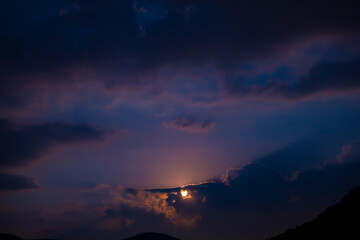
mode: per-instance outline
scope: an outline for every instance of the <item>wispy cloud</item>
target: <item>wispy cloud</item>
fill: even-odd
[[[163,125],[166,127],[182,131],[186,131],[190,133],[206,133],[210,131],[211,129],[215,127],[215,123],[209,120],[205,121],[192,120],[185,118],[187,117],[182,117],[182,118],[169,122],[163,122]]]

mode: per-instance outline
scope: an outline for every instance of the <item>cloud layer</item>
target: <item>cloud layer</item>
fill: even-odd
[[[269,4],[266,0],[255,3],[248,1],[234,2],[208,1],[154,1],[150,2],[136,1],[128,1],[99,3],[95,1],[60,1],[55,4],[47,3],[41,6],[46,10],[26,11],[23,7],[10,1],[6,1],[3,8],[5,25],[0,30],[2,38],[0,49],[2,53],[0,72],[2,79],[0,83],[0,106],[7,108],[18,108],[24,105],[31,96],[32,90],[40,86],[64,84],[72,86],[76,82],[88,83],[99,82],[107,89],[125,89],[130,92],[152,87],[154,93],[162,91],[161,87],[169,79],[174,79],[181,72],[208,64],[215,64],[217,71],[236,76],[236,80],[243,77],[237,74],[238,67],[243,66],[254,60],[271,58],[281,51],[294,48],[294,43],[301,43],[318,37],[337,36],[341,46],[350,46],[345,39],[349,36],[359,37],[359,4],[334,0],[321,3],[306,0],[296,3],[282,0],[278,0]],[[298,99],[324,91],[346,91],[358,86],[358,60],[347,64],[337,63],[339,57],[334,57],[335,63],[320,63],[294,83],[272,80],[263,85],[239,82],[225,78],[225,89],[238,96],[253,95],[258,96],[266,95],[289,99]],[[173,71],[162,77],[161,71],[171,67]],[[27,19],[27,25],[15,16],[24,15]],[[349,49],[355,54],[359,49]]]
[[[0,174],[0,191],[14,191],[24,189],[35,189],[39,187],[34,181],[32,178],[21,176],[11,174],[1,173]]]
[[[269,79],[264,85],[256,84],[249,86],[245,85],[241,80],[241,78],[234,80],[230,80],[226,82],[226,86],[229,92],[240,97],[253,96],[294,100],[298,100],[318,93],[332,93],[336,92],[355,90],[360,88],[360,60],[357,59],[353,61],[344,63],[327,63],[316,65],[306,74],[293,82],[289,82]]]
[[[38,158],[48,151],[50,148],[60,144],[71,142],[76,142],[88,140],[99,140],[104,135],[104,131],[98,130],[86,125],[73,125],[57,122],[26,126],[20,128],[16,128],[12,126],[10,121],[6,119],[0,119],[0,129],[1,133],[0,140],[0,169],[2,169],[24,165]]]
[[[30,238],[51,237],[62,239],[115,239],[146,231],[163,231],[184,239],[263,239],[266,233],[276,233],[312,216],[343,195],[353,186],[360,184],[359,145],[353,140],[359,138],[360,98],[356,95],[360,90],[360,4],[352,0],[303,1],[273,0],[245,1],[153,0],[98,1],[94,0],[16,1],[5,0],[0,3],[0,189],[0,231],[23,231],[22,235]],[[82,149],[76,145],[88,141],[102,141],[108,130],[125,128],[128,135],[127,141],[113,140],[102,148]],[[165,189],[142,189],[117,186],[176,186],[211,178],[205,183]],[[65,145],[77,146],[61,151],[51,151]],[[46,153],[56,153],[46,161],[33,162],[46,157]],[[181,196],[181,190],[187,190],[187,197]],[[223,171],[230,166],[224,176],[219,178]],[[312,141],[295,141],[306,138]]]
[[[185,118],[187,117],[182,117],[182,118],[175,120],[171,122],[163,122],[163,125],[166,127],[182,131],[186,131],[190,133],[206,133],[210,131],[211,129],[215,127],[215,123],[211,121],[204,121],[192,120]]]
[[[302,147],[305,152],[322,152],[321,148],[315,147],[308,147],[310,143],[290,146],[262,158],[255,163],[247,165],[239,169],[232,169],[222,181],[218,180],[175,188],[165,189],[138,189],[100,184],[92,188],[82,189],[80,191],[70,190],[71,195],[68,202],[43,207],[35,212],[26,213],[19,205],[17,210],[0,209],[2,213],[0,229],[8,227],[12,224],[14,216],[18,216],[17,224],[22,221],[31,223],[32,227],[25,235],[34,234],[33,229],[37,229],[42,235],[59,236],[63,239],[72,239],[75,235],[79,239],[92,239],[124,237],[153,229],[186,239],[197,239],[201,238],[217,239],[221,236],[227,239],[231,239],[235,236],[252,239],[264,238],[296,224],[300,223],[324,210],[325,207],[337,201],[355,186],[360,184],[360,169],[359,146],[358,142],[353,142],[351,152],[348,151],[341,164],[337,163],[336,154],[332,156],[333,162],[327,164],[321,169],[316,168],[320,161],[313,163],[312,167],[305,163],[307,170],[300,171],[297,177],[288,182],[287,173],[283,171],[288,165],[284,160],[277,161],[277,155],[285,159],[291,159],[293,149]],[[180,193],[184,188],[192,198],[183,198]],[[329,159],[326,155],[317,154],[325,162]],[[275,214],[279,221],[272,221]],[[296,171],[302,168],[294,166]],[[61,194],[68,194],[65,189]],[[228,224],[218,224],[223,221]],[[337,150],[342,152],[342,147]]]

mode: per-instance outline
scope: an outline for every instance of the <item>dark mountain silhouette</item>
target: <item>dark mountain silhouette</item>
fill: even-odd
[[[24,240],[24,239],[17,236],[11,234],[1,233],[0,234],[0,240]],[[44,238],[40,239],[30,239],[33,240],[54,240],[56,239],[51,239]]]
[[[42,238],[40,239],[29,239],[32,240],[56,240],[56,239]]]
[[[270,238],[267,240],[279,240],[322,239],[342,239],[351,240],[360,239],[360,231],[359,227],[360,215],[360,186],[354,189],[338,203],[330,207],[320,214],[313,220],[295,228],[295,229],[292,228],[285,232],[275,237]]]
[[[1,233],[0,234],[0,239],[3,240],[24,240],[21,238],[11,234]]]
[[[169,236],[169,235],[152,232],[147,232],[149,233],[144,233],[131,237],[123,239],[121,240],[180,240],[180,239]],[[1,233],[0,234],[0,240],[24,240],[24,239],[17,236],[11,234]],[[54,240],[52,239],[31,239],[34,240]]]
[[[151,232],[147,232],[149,233],[143,233],[129,238],[121,239],[122,240],[180,240],[180,239],[169,236],[169,235],[157,233]]]

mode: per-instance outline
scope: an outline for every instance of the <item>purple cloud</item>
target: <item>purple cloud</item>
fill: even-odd
[[[209,120],[205,121],[192,120],[185,118],[187,117],[182,117],[182,118],[175,120],[171,122],[163,122],[163,125],[166,127],[182,131],[186,131],[190,133],[206,133],[210,131],[211,129],[215,127],[215,123]]]

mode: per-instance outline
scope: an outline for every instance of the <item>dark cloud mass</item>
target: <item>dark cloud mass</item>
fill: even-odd
[[[272,80],[271,79],[263,85],[257,84],[252,85],[249,87],[243,84],[240,77],[240,80],[227,81],[227,88],[229,92],[240,97],[251,96],[258,96],[274,98],[280,98],[292,100],[300,99],[320,92],[324,93],[329,92],[331,93],[344,90],[355,90],[360,88],[360,58],[353,61],[344,63],[326,63],[317,65],[310,69],[309,73],[301,77],[296,82],[288,82]]]
[[[343,196],[360,182],[360,0],[256,0],[227,1],[215,0],[35,0],[0,0],[0,231],[22,236],[27,239],[52,238],[66,240],[120,239],[143,232],[161,232],[187,240],[207,240],[264,239],[310,219]],[[121,128],[124,138],[107,137]]]
[[[97,130],[87,125],[71,125],[64,123],[57,122],[26,126],[21,128],[14,128],[9,120],[5,119],[0,119],[0,130],[1,134],[0,139],[0,167],[1,169],[25,165],[46,153],[51,147],[64,143],[88,140],[98,140],[104,135],[104,131]]]
[[[32,178],[28,177],[21,176],[3,173],[0,173],[0,191],[14,191],[24,189],[35,189],[39,187],[33,180]]]
[[[219,239],[219,235],[224,239],[236,239],[235,236],[252,240],[257,239],[262,239],[286,229],[294,224],[305,221],[322,211],[328,206],[337,202],[354,187],[360,184],[360,172],[359,145],[357,141],[353,146],[353,150],[345,157],[346,161],[341,164],[330,163],[321,169],[311,168],[300,173],[296,179],[289,181],[284,172],[278,170],[287,166],[286,161],[276,161],[276,155],[289,159],[293,156],[291,150],[305,144],[298,144],[284,148],[277,153],[262,157],[255,163],[249,164],[238,170],[236,176],[229,177],[226,182],[217,180],[175,188],[161,189],[139,189],[127,188],[120,186],[98,185],[93,188],[83,190],[82,195],[101,201],[90,204],[75,200],[52,207],[41,209],[34,214],[18,213],[20,217],[20,223],[27,221],[34,226],[41,227],[43,232],[52,235],[60,236],[64,239],[72,239],[75,234],[81,239],[94,239],[124,237],[152,229],[164,232],[170,233],[183,239],[198,239],[204,236],[211,240]],[[1,227],[12,223],[5,220],[8,213],[4,211],[4,217],[0,218]],[[181,190],[187,190],[188,198],[182,197]],[[306,148],[304,151],[313,151],[318,147]],[[328,157],[323,155],[322,161],[326,162]],[[260,159],[269,159],[266,162]],[[220,224],[222,222],[231,224]]]
[[[28,82],[45,83],[65,82],[94,79],[104,82],[106,86],[139,84],[146,76],[166,66],[194,66],[215,61],[221,69],[230,69],[245,60],[261,58],[276,53],[279,48],[304,39],[327,35],[358,35],[360,4],[349,1],[303,1],[295,3],[283,0],[271,1],[238,1],[234,2],[214,1],[156,1],[148,3],[128,1],[109,1],[105,2],[87,1],[59,1],[55,4],[47,4],[50,14],[26,13],[23,17],[31,20],[28,25],[20,25],[21,19],[14,17],[25,11],[22,7],[16,7],[12,1],[4,1],[2,10],[4,17],[1,32],[1,72],[2,78],[0,88],[2,105],[14,106],[19,103],[19,99],[13,99],[13,89],[31,87]],[[286,83],[272,83],[255,91],[262,92],[268,89],[290,98],[298,98],[327,88],[336,89],[339,75],[346,68],[356,67],[356,63],[351,66],[333,66],[337,69],[324,70],[338,74],[327,82],[319,85],[319,79],[312,87],[311,79],[319,68],[313,71],[294,88]],[[22,34],[15,36],[9,32],[9,25],[13,31],[21,31]],[[341,90],[348,89],[354,80],[345,80],[349,82]],[[326,65],[321,67],[321,71],[332,66]],[[324,80],[329,76],[323,73]]]

